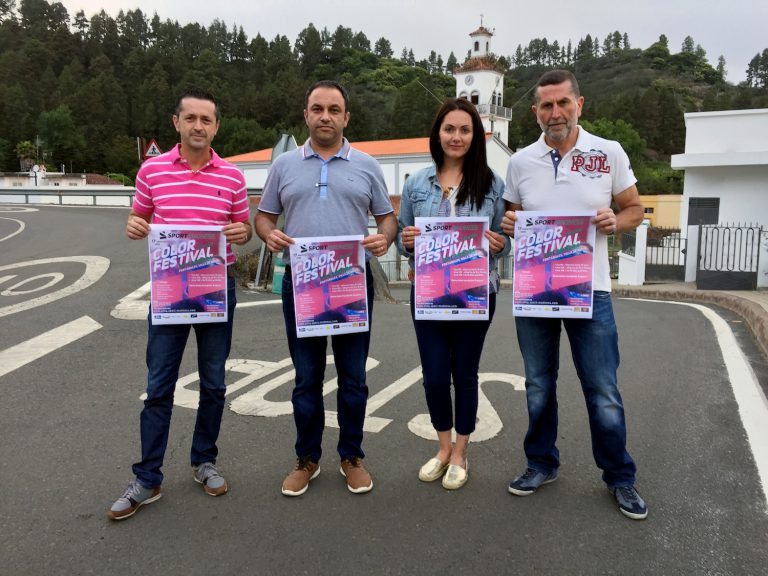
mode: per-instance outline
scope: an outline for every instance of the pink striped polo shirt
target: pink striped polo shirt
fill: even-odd
[[[145,161],[138,171],[135,184],[136,192],[132,208],[136,213],[147,218],[151,215],[153,223],[175,225],[224,225],[231,222],[248,222],[250,217],[248,198],[243,174],[236,166],[222,159],[211,149],[212,159],[198,171],[191,171],[187,162],[180,154],[180,143],[164,154]],[[235,260],[231,245],[227,242],[227,265],[233,264]]]

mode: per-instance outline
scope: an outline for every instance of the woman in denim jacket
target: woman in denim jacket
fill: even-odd
[[[465,99],[450,98],[446,101],[436,115],[430,135],[430,151],[435,164],[414,174],[405,183],[400,205],[397,244],[401,253],[409,257],[412,279],[414,267],[413,254],[414,240],[421,232],[414,224],[414,217],[488,216],[490,229],[486,234],[490,247],[489,304],[488,320],[453,321],[416,320],[414,312],[414,292],[411,288],[411,309],[421,360],[425,393],[431,420],[439,440],[439,451],[420,468],[419,478],[427,483],[442,478],[442,485],[447,489],[458,489],[466,483],[468,476],[467,448],[470,434],[474,431],[478,405],[478,372],[483,343],[495,310],[495,301],[500,282],[497,267],[497,258],[510,252],[511,240],[501,232],[501,223],[504,213],[504,181],[488,167],[486,153],[485,131],[474,105]],[[451,385],[453,381],[455,400],[451,402]],[[452,431],[455,427],[456,443],[452,444]]]

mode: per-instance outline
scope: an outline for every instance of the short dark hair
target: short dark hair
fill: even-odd
[[[182,92],[181,94],[177,99],[175,107],[175,116],[179,117],[181,112],[182,102],[184,98],[192,98],[209,101],[213,103],[215,107],[215,113],[216,119],[219,123],[221,120],[221,112],[218,104],[214,96],[208,91],[195,87],[190,87]]]
[[[576,78],[573,73],[567,70],[555,69],[544,73],[538,80],[534,94],[535,101],[538,102],[540,98],[538,88],[543,86],[556,85],[566,82],[570,82],[573,92],[577,99],[580,97],[580,91],[577,79]]]
[[[470,201],[480,208],[493,182],[493,176],[487,162],[486,141],[486,135],[484,126],[475,105],[464,98],[449,98],[443,104],[438,111],[434,119],[431,130],[429,140],[430,153],[438,169],[442,167],[444,162],[444,153],[440,140],[440,129],[446,114],[458,110],[468,113],[471,117],[473,133],[470,145],[464,158],[463,169],[463,178],[458,190],[456,201],[458,205]]]
[[[321,80],[312,84],[306,91],[304,102],[304,109],[307,109],[310,96],[315,89],[320,88],[329,88],[338,90],[341,94],[343,98],[345,107],[344,112],[349,111],[349,97],[346,90],[339,82],[331,80]]]

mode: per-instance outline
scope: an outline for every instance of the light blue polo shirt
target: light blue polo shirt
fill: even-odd
[[[351,148],[349,142],[344,137],[340,151],[325,161],[312,149],[310,138],[301,147],[280,155],[272,165],[265,183],[259,206],[260,211],[273,214],[285,214],[285,233],[291,237],[335,236],[340,235],[368,235],[368,213],[379,216],[393,212],[382,170],[377,161],[369,155]],[[287,249],[283,258],[289,258]]]

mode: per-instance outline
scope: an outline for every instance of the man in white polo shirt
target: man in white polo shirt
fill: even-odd
[[[633,520],[647,517],[647,506],[634,487],[636,466],[626,449],[626,430],[623,402],[616,383],[619,361],[618,336],[611,303],[607,236],[632,230],[642,222],[643,212],[629,160],[619,143],[594,136],[578,125],[584,101],[573,73],[555,69],[544,74],[537,83],[532,109],[542,130],[539,140],[511,157],[507,172],[505,197],[508,209],[502,227],[505,233],[513,236],[517,210],[538,211],[594,210],[597,234],[594,258],[594,291],[592,320],[516,317],[517,336],[525,366],[529,425],[524,444],[527,461],[527,469],[510,483],[509,492],[519,496],[531,495],[542,485],[556,480],[560,461],[556,445],[558,420],[556,390],[561,326],[565,326],[588,410],[594,459],[623,514]],[[614,213],[611,204],[618,206],[620,212]]]
[[[310,135],[302,147],[279,156],[271,167],[263,192],[255,222],[255,230],[272,252],[283,251],[286,258],[294,237],[362,235],[367,256],[383,256],[396,235],[397,226],[381,168],[373,158],[352,148],[342,133],[349,120],[349,100],[345,89],[337,82],[325,80],[313,84],[306,93],[304,116]],[[326,364],[327,336],[297,338],[291,274],[287,269],[282,284],[283,309],[290,354],[297,374],[291,400],[297,432],[295,465],[283,481],[281,492],[287,496],[299,496],[307,490],[310,480],[318,475],[325,418],[322,389]],[[331,336],[335,365],[338,376],[337,406],[339,430],[338,453],[341,460],[341,472],[351,493],[365,493],[372,489],[373,481],[363,462],[362,439],[368,392],[365,367],[370,341],[370,331]],[[370,267],[366,267],[368,290],[369,319],[372,320],[373,284]],[[369,210],[377,222],[377,233],[368,235],[368,218]],[[284,231],[276,228],[280,213],[285,215]]]

